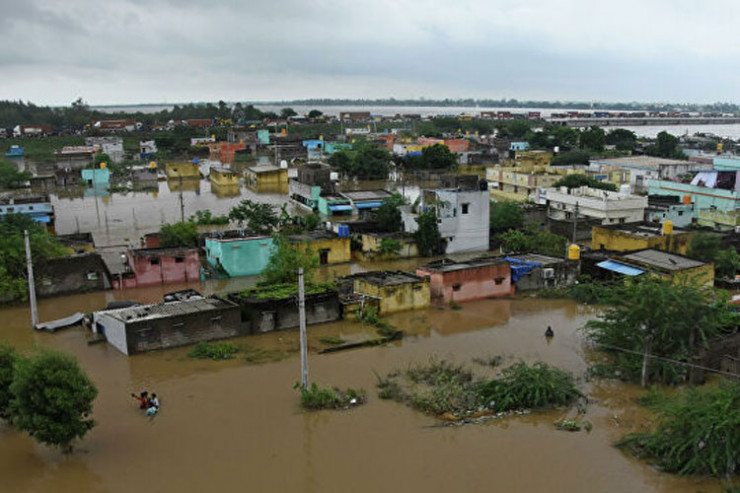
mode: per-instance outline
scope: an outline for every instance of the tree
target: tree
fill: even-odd
[[[241,201],[239,205],[233,207],[229,213],[229,219],[238,221],[239,225],[246,222],[248,230],[258,233],[269,233],[275,229],[279,223],[279,218],[274,208],[269,204],[255,202],[247,199]]]
[[[32,177],[31,173],[27,171],[18,171],[15,165],[12,163],[4,161],[0,161],[0,188],[20,188]]]
[[[551,131],[552,139],[552,146],[559,146],[561,151],[565,151],[573,149],[577,146],[579,139],[579,132],[571,127],[563,126],[557,126]]]
[[[106,163],[106,165],[110,166],[112,162],[111,158],[108,154],[104,153],[99,153],[95,155],[94,161],[94,165],[97,169],[99,167],[101,163]]]
[[[28,231],[34,266],[41,267],[50,258],[65,256],[68,252],[55,237],[48,234],[44,228],[28,216],[23,214],[8,214],[0,219],[0,272],[0,300],[9,301],[7,300],[25,299],[27,295],[27,276],[25,260],[25,248],[23,232]]]
[[[298,114],[296,111],[291,108],[283,108],[281,111],[280,116],[282,119],[286,119],[290,117],[297,116]]]
[[[421,157],[421,167],[425,169],[454,169],[457,165],[457,160],[455,156],[446,145],[440,144],[435,144],[424,148],[423,147]]]
[[[734,279],[738,272],[740,272],[740,256],[734,246],[731,246],[727,249],[718,251],[714,259],[715,273],[718,278],[725,278]]]
[[[394,193],[390,198],[383,202],[374,214],[374,218],[378,225],[378,230],[382,232],[387,232],[391,233],[401,231],[403,228],[403,224],[399,207],[405,204],[405,200],[401,194],[395,191]]]
[[[532,228],[525,230],[509,230],[496,236],[506,252],[530,253],[536,253],[556,257],[563,257],[568,238],[536,228]]]
[[[665,131],[661,131],[658,135],[655,143],[647,147],[645,152],[651,156],[676,159],[687,159],[687,157],[679,147],[679,139]]]
[[[614,129],[609,131],[605,138],[605,143],[609,145],[615,145],[617,150],[624,151],[634,151],[637,141],[637,137],[635,133],[626,129]]]
[[[353,161],[352,157],[348,151],[339,151],[331,154],[328,159],[328,163],[331,167],[335,169],[340,173],[344,175],[351,175],[353,167]]]
[[[26,359],[21,359],[16,362],[13,380],[10,389],[13,396],[10,403],[11,422],[16,428],[28,432],[36,441],[52,446],[57,446],[66,452],[71,451],[73,442],[82,437],[95,426],[95,421],[88,417],[92,411],[92,403],[97,395],[97,389],[77,363],[73,357],[59,352],[45,350]]]
[[[601,127],[595,126],[591,126],[589,129],[585,130],[580,133],[580,146],[582,149],[586,149],[597,152],[601,152],[604,150],[605,140],[605,132]]]
[[[161,226],[159,242],[160,247],[195,247],[198,245],[197,240],[199,235],[196,222],[191,221],[179,222],[172,225],[166,224]]]
[[[307,115],[309,119],[315,119],[320,117],[324,115],[323,114],[321,111],[314,109],[313,109]]]
[[[577,164],[589,164],[590,154],[588,151],[580,150],[575,150],[557,154],[552,158],[551,163],[552,166],[563,166]]]
[[[612,183],[597,180],[584,174],[569,174],[560,179],[552,185],[555,187],[560,187],[564,186],[569,189],[576,188],[583,186],[611,191],[616,191],[617,189],[616,185]]]
[[[5,343],[0,343],[0,419],[10,419],[10,411],[9,406],[12,396],[10,390],[10,386],[13,380],[15,362],[17,361],[18,356],[12,347]]]
[[[501,202],[490,202],[490,228],[493,234],[501,233],[513,229],[518,229],[522,227],[524,223],[524,211],[522,207],[519,203],[512,201],[505,201]]]
[[[265,284],[297,284],[298,270],[301,266],[304,270],[304,278],[306,283],[312,282],[313,278],[313,274],[319,264],[318,255],[310,249],[310,244],[301,244],[289,243],[283,235],[276,233],[273,237],[273,249],[267,264],[261,275],[262,279]]]
[[[351,175],[362,180],[382,180],[387,179],[390,169],[389,165],[391,157],[388,151],[373,144],[362,144],[359,148],[354,158]]]
[[[687,251],[687,256],[704,262],[714,262],[720,249],[721,241],[721,236],[714,234],[709,234],[701,233],[693,237]]]
[[[673,282],[648,274],[609,287],[605,310],[597,319],[587,322],[585,328],[588,337],[614,356],[613,364],[625,378],[635,381],[668,383],[675,384],[685,379],[687,370],[682,366],[673,364],[670,360],[687,362],[709,338],[723,333],[732,321],[731,313],[727,308],[725,294],[704,289],[686,280]]]
[[[442,245],[442,240],[437,221],[437,216],[433,209],[421,214],[415,219],[418,225],[418,229],[414,232],[414,236],[420,256],[427,257],[439,253]]]

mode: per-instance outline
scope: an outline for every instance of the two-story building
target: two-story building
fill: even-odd
[[[648,198],[588,187],[570,188],[565,187],[549,188],[544,190],[548,208],[548,218],[555,221],[573,221],[574,217],[595,219],[603,225],[633,223],[642,222],[648,205]]]

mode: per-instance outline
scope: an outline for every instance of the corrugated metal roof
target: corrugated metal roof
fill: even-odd
[[[599,262],[597,266],[611,271],[630,276],[637,276],[643,274],[645,271],[642,269],[624,264],[610,260]]]

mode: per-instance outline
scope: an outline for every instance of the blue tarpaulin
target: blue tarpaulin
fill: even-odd
[[[536,267],[543,265],[538,262],[533,262],[525,261],[509,257],[505,257],[504,260],[509,262],[511,271],[511,278],[512,282],[516,282],[523,277]]]
[[[49,223],[51,222],[51,218],[48,216],[31,216],[32,219],[37,222],[44,223]]]
[[[329,205],[329,209],[332,211],[350,211],[352,210],[352,206],[350,205]]]
[[[643,274],[645,271],[642,269],[624,264],[610,260],[599,262],[597,266],[611,271],[630,276],[637,276]]]

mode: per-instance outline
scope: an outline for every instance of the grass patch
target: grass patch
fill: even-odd
[[[297,283],[286,283],[282,284],[275,284],[258,286],[254,288],[249,288],[239,293],[246,297],[253,297],[259,299],[284,299],[298,296],[298,287]],[[305,284],[305,295],[318,294],[336,290],[336,285],[332,282],[327,282],[323,283],[309,283]]]
[[[362,404],[366,401],[366,395],[364,390],[350,388],[343,390],[336,388],[320,388],[316,383],[312,383],[308,390],[301,389],[301,396],[300,401],[303,408],[307,410],[343,409]],[[300,388],[300,384],[297,381],[293,388]]]
[[[359,312],[358,317],[363,323],[367,323],[375,326],[378,334],[383,337],[392,337],[398,330],[396,327],[379,316],[377,308],[370,306],[364,310],[364,312]]]
[[[253,364],[258,364],[281,361],[289,356],[289,352],[278,349],[267,349],[250,346],[246,346],[242,348],[242,358],[246,363]]]
[[[219,342],[215,343],[209,342],[200,342],[188,353],[188,357],[198,359],[225,360],[234,358],[235,354],[239,352],[240,350],[238,346],[229,342]]]
[[[318,338],[319,341],[324,344],[333,346],[337,346],[345,343],[345,340],[340,337],[334,336],[323,336]]]
[[[491,380],[477,380],[471,371],[464,366],[435,358],[430,358],[429,363],[411,366],[404,371],[394,371],[383,377],[376,374],[378,391],[380,399],[391,399],[428,414],[447,417],[460,417],[475,414],[479,415],[518,410],[569,405],[582,395],[575,386],[573,377],[561,370],[539,362],[529,366],[524,363],[518,363],[504,370],[502,378]],[[500,363],[500,357],[480,361],[489,365],[493,362]]]

